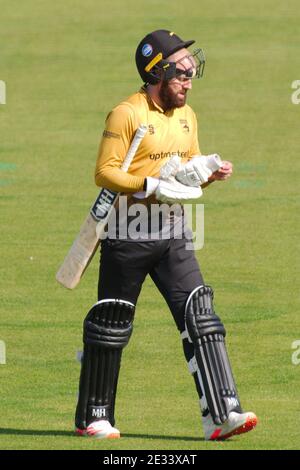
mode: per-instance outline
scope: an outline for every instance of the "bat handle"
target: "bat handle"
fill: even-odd
[[[127,172],[127,171],[136,152],[142,140],[147,132],[149,126],[142,124],[138,127],[130,147],[121,167],[123,171]]]

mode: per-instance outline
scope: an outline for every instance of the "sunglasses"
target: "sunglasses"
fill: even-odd
[[[203,50],[199,48],[193,52],[193,54],[186,56],[182,59],[180,61],[176,62],[175,77],[177,80],[182,81],[202,77],[203,75],[205,64],[205,58]],[[191,67],[187,67],[187,62],[190,62]],[[182,68],[178,67],[181,64]]]

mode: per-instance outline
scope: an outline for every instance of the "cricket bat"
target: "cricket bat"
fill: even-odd
[[[63,262],[56,275],[56,280],[65,287],[69,289],[74,289],[78,284],[82,276],[92,259],[99,245],[101,236],[103,233],[114,206],[119,198],[119,193],[103,188],[100,192],[98,196],[90,210],[88,215],[82,226],[78,235]],[[126,173],[138,148],[147,131],[147,125],[140,125],[136,132],[122,165],[121,168]]]

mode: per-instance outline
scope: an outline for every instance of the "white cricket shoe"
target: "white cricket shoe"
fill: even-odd
[[[224,440],[234,435],[245,433],[252,430],[256,425],[258,420],[255,414],[251,412],[239,413],[233,411],[230,412],[227,420],[221,425],[217,425],[214,423],[210,414],[202,418],[205,436],[205,440]]]
[[[86,429],[83,430],[78,428],[75,429],[75,434],[78,436],[92,437],[98,439],[111,439],[120,438],[120,431],[112,426],[107,420],[102,420],[98,421],[95,421],[89,424]]]

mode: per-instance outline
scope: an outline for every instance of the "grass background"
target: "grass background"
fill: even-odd
[[[7,85],[7,104],[0,106],[1,304],[0,337],[7,346],[7,364],[0,367],[0,449],[300,449],[300,366],[291,364],[292,342],[300,338],[299,303],[299,138],[300,107],[291,103],[291,83],[300,77],[299,30],[300,13],[298,1],[218,0],[157,1],[117,0],[52,0],[0,0],[0,77]],[[133,337],[123,356],[117,407],[118,425],[124,437],[116,442],[93,441],[75,438],[72,433],[80,364],[75,361],[76,350],[81,349],[82,321],[91,305],[96,301],[97,256],[76,291],[68,292],[55,282],[55,273],[97,193],[93,178],[96,153],[106,114],[112,106],[141,86],[134,65],[135,46],[146,33],[159,28],[174,30],[183,38],[195,38],[205,51],[207,62],[204,78],[195,84],[188,100],[199,117],[200,145],[203,153],[217,152],[234,163],[236,172],[230,181],[215,185],[205,192],[205,248],[197,253],[206,281],[215,288],[217,312],[221,315],[228,332],[227,343],[244,409],[255,410],[261,422],[255,431],[223,443],[204,443],[195,391],[184,361],[179,338],[167,308],[149,279],[145,282],[138,306]]]

